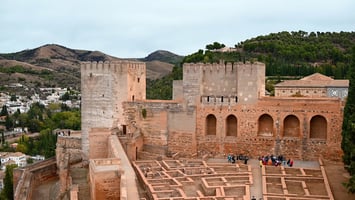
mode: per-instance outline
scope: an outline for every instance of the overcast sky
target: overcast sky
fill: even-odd
[[[0,53],[9,53],[38,47],[45,44],[58,44],[74,49],[97,50],[113,56],[124,58],[131,58],[144,57],[156,50],[167,50],[180,55],[188,55],[215,41],[231,46],[239,42],[261,35],[283,31],[296,31],[301,30],[309,32],[326,32],[355,31],[355,0],[188,0],[79,0],[0,0]]]

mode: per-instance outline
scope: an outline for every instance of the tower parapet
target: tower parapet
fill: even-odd
[[[219,101],[225,103],[225,99],[230,100],[227,102],[232,102],[236,103],[238,98],[241,103],[255,103],[259,97],[264,96],[265,90],[265,65],[262,63],[249,63],[251,62],[243,63],[239,62],[231,63],[226,63],[220,62],[222,63],[203,64],[205,63],[188,63],[183,66],[184,74],[183,89],[185,98],[190,105],[196,105],[196,101],[209,102],[209,97],[221,97]]]

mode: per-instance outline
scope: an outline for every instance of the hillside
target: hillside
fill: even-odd
[[[259,61],[266,64],[266,75],[270,81],[266,82],[266,89],[272,93],[274,83],[279,81],[282,76],[297,78],[318,72],[336,79],[348,79],[351,53],[351,47],[355,46],[355,32],[342,32],[338,33],[322,32],[314,32],[308,33],[303,31],[291,32],[285,32],[274,33],[249,39],[245,41],[240,42],[225,52],[225,45],[215,42],[212,44],[207,44],[204,48],[184,57],[182,63],[210,63],[223,61],[228,62],[244,62],[248,61],[252,62]],[[147,90],[147,98],[162,99],[171,99],[172,93],[172,79],[182,79],[181,67],[176,67],[172,74],[152,82],[148,82],[151,90]]]
[[[260,36],[246,40],[235,45],[234,51],[226,52],[206,50],[201,50],[185,57],[183,62],[219,62],[219,60],[230,61],[259,61],[266,64],[266,76],[305,76],[317,72],[336,78],[345,78],[348,70],[351,47],[355,45],[355,32],[342,32],[338,33],[322,32],[314,32],[308,33],[303,31],[291,32],[285,32],[273,33],[264,36]]]
[[[150,54],[146,57],[138,60],[145,62],[147,67],[147,79],[155,80],[156,79],[161,78],[171,73],[174,66],[175,65],[179,63],[183,60],[183,56],[180,56],[164,50],[159,50]]]
[[[120,58],[114,57],[103,53],[99,51],[77,50],[54,44],[49,44],[40,47],[13,53],[4,54],[0,54],[0,83],[2,86],[11,84],[12,83],[20,83],[31,88],[36,87],[72,87],[80,90],[80,62],[85,61],[109,61],[120,60]],[[147,65],[147,78],[154,80],[155,79],[160,78],[168,74],[172,71],[173,65],[172,63],[179,59],[183,58],[167,51],[157,51],[141,59],[135,59],[138,60],[145,61]]]

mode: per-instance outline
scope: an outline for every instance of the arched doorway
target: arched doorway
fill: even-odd
[[[206,119],[206,135],[216,135],[216,124],[217,120],[215,116],[213,114],[209,114]]]
[[[326,139],[327,137],[327,123],[326,119],[323,116],[317,115],[313,117],[312,118],[310,122],[310,138]]]
[[[226,136],[235,136],[236,138],[237,134],[237,118],[233,115],[229,115],[226,120]]]
[[[288,115],[284,120],[284,127],[283,136],[286,137],[299,137],[300,135],[300,123],[299,119],[296,116],[292,115]]]
[[[260,116],[258,122],[258,136],[271,136],[271,138],[274,134],[273,133],[273,120],[271,116],[267,114],[264,114]]]

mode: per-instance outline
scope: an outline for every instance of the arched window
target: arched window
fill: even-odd
[[[235,136],[236,138],[237,134],[237,118],[233,115],[229,115],[226,119],[226,136]]]
[[[206,135],[216,135],[216,124],[217,120],[215,116],[213,114],[209,114],[206,119]]]
[[[264,114],[260,116],[258,122],[258,136],[273,136],[273,120],[271,116],[267,114]]]
[[[327,138],[327,123],[326,119],[323,116],[317,115],[313,117],[312,118],[310,122],[310,138],[314,138],[325,139]]]
[[[299,137],[300,135],[300,123],[299,119],[296,116],[292,115],[288,115],[284,120],[284,125],[283,136],[286,137]]]

